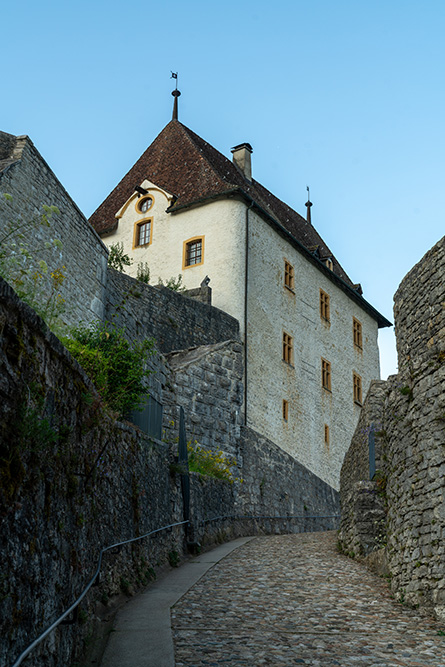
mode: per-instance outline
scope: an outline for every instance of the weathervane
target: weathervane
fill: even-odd
[[[181,94],[179,90],[178,89],[178,72],[175,72],[171,71],[171,78],[175,79],[176,81],[176,86],[174,91],[172,91],[172,95],[174,98],[174,105],[173,109],[172,120],[178,120],[178,98]]]
[[[305,205],[307,208],[307,221],[310,225],[311,223],[311,211],[312,203],[310,200],[310,191],[309,186],[306,186],[306,187],[308,194],[308,199]]]

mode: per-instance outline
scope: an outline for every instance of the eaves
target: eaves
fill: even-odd
[[[319,259],[302,244],[280,223],[254,199],[247,193],[239,187],[234,187],[225,191],[201,198],[189,203],[177,206],[173,205],[167,208],[166,212],[171,213],[175,213],[196,206],[202,205],[216,199],[238,196],[248,202],[254,210],[292,245],[310,262],[366,312],[377,322],[379,328],[392,327],[392,323],[374,308],[371,304],[352,288],[340,277],[332,271]]]

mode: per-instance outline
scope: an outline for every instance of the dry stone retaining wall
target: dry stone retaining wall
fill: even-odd
[[[135,340],[144,337],[154,338],[160,351],[165,354],[177,350],[181,350],[196,346],[205,345],[239,338],[239,322],[227,313],[167,288],[147,285],[117,271],[109,270],[105,319],[115,322],[117,326],[124,328],[128,337]]]
[[[35,313],[18,299],[6,282],[0,280],[0,506],[2,570],[9,576],[0,578],[0,664],[12,664],[22,650],[60,615],[80,594],[95,572],[101,548],[183,520],[183,505],[178,476],[170,466],[174,459],[166,443],[150,439],[127,424],[116,422],[102,409],[100,398],[83,371]],[[154,576],[155,570],[183,556],[186,534],[184,527],[177,527],[104,556],[100,585],[92,589],[81,605],[79,620],[74,625],[60,626],[32,655],[31,661],[34,666],[70,665],[83,650],[97,615],[108,614],[110,600],[123,596],[144,585]],[[197,541],[206,542],[217,537],[205,522],[209,511],[234,515],[233,487],[220,481],[191,475],[192,516]]]
[[[80,367],[32,309],[21,302],[7,283],[0,279],[0,507],[2,564],[9,575],[0,581],[0,663],[9,664],[76,599],[95,572],[100,548],[183,520],[183,503],[179,475],[174,463],[174,453],[166,443],[149,438],[128,424],[116,422],[108,416],[95,389]],[[182,557],[187,540],[203,545],[244,534],[321,528],[321,524],[235,520],[239,514],[260,512],[269,515],[311,512],[332,513],[336,508],[336,493],[271,443],[234,421],[223,434],[222,448],[234,448],[239,430],[242,434],[236,451],[247,480],[240,485],[191,474],[190,528],[173,528],[104,556],[101,581],[81,603],[79,621],[59,628],[32,654],[35,667],[69,664],[80,655],[98,617],[109,612],[110,601],[144,586],[159,568]],[[211,411],[229,406],[227,414],[220,413],[220,421],[231,420],[243,400],[239,385],[242,375],[241,350],[238,340],[203,348],[195,370],[191,362],[186,368],[191,377],[197,368],[195,389],[208,397]],[[170,392],[171,379],[168,365],[160,354],[151,361],[157,373],[160,392]],[[218,429],[218,424],[203,421],[202,438]],[[177,386],[180,399],[188,382],[185,376]],[[216,387],[214,404],[204,383]],[[199,415],[196,401],[189,415]]]
[[[230,457],[238,457],[240,427],[243,422],[243,370],[242,347],[238,340],[230,340],[225,342],[208,345],[169,354],[167,358],[172,372],[172,379],[164,393],[165,408],[164,423],[167,434],[175,434],[179,417],[179,407],[183,406],[185,413],[187,436],[192,442],[197,441],[199,445],[214,451],[221,450]]]
[[[393,589],[401,600],[433,610],[439,618],[445,619],[445,237],[406,275],[395,296],[395,320],[400,373],[371,388],[364,412],[342,469],[342,519],[341,540],[346,551],[355,550],[358,543],[366,543],[375,550],[381,543],[381,521],[376,523],[376,534],[370,535],[370,523],[353,514],[360,490],[354,466],[365,481],[367,451],[361,439],[361,430],[369,428],[374,420],[378,420],[380,427],[377,449],[380,457],[379,465],[381,472],[375,488],[385,499],[386,521],[385,552]],[[368,509],[373,513],[382,510],[374,505]]]
[[[237,508],[240,515],[252,514],[258,516],[275,517],[283,517],[284,521],[267,520],[259,521],[258,525],[266,532],[297,532],[338,528],[339,502],[339,493],[274,443],[250,428],[242,427],[239,450],[239,456],[243,463],[242,472],[244,483],[240,485],[237,500]],[[301,518],[285,520],[292,516]]]

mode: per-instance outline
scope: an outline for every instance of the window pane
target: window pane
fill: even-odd
[[[201,263],[202,253],[202,241],[198,240],[187,244],[187,250],[186,265],[192,265]]]
[[[150,231],[151,223],[147,222],[140,225],[139,226],[139,236],[137,245],[139,245],[139,246],[148,244],[150,241]]]
[[[142,212],[147,212],[151,207],[153,203],[153,200],[150,198],[146,198],[141,202],[139,206],[139,210]]]

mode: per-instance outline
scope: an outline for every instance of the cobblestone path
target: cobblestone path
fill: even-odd
[[[386,582],[370,572],[363,566],[336,552],[336,532],[259,537],[237,549],[213,567],[172,609],[176,667],[225,665],[254,667],[261,666],[316,665],[412,667],[428,666],[445,667],[445,645],[444,626],[392,600]]]

